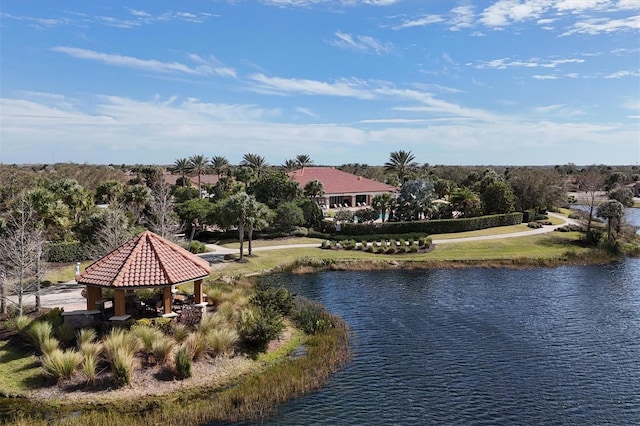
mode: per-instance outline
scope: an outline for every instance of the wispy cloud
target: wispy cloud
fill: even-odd
[[[334,32],[336,38],[329,43],[343,49],[361,52],[374,53],[379,55],[391,52],[393,49],[393,44],[388,42],[386,43],[382,43],[370,36],[356,35],[349,34],[338,31]]]
[[[44,18],[28,16],[22,16],[14,15],[6,13],[0,13],[0,17],[3,19],[28,22],[32,26],[38,28],[48,28],[58,26],[69,21],[65,19],[55,18]]]
[[[555,59],[547,59],[533,58],[526,61],[516,60],[512,60],[509,58],[500,58],[489,61],[482,61],[475,63],[468,63],[465,65],[480,69],[497,69],[520,68],[555,68],[562,64],[580,63],[584,63],[586,60],[579,58]]]
[[[198,55],[192,54],[187,57],[196,64],[190,65],[178,62],[165,62],[153,59],[142,59],[130,56],[115,54],[104,53],[86,49],[64,46],[58,46],[51,49],[53,51],[66,54],[72,57],[80,59],[93,61],[113,66],[121,67],[158,73],[178,73],[191,75],[208,76],[214,75],[226,77],[235,77],[236,73],[232,68],[220,66],[214,58],[204,59]]]
[[[640,15],[636,15],[628,18],[620,19],[596,18],[577,22],[568,30],[561,35],[566,36],[576,34],[585,34],[594,35],[602,33],[609,33],[619,31],[640,30]]]
[[[306,7],[321,4],[348,6],[355,6],[363,4],[365,5],[380,6],[388,6],[399,2],[401,0],[261,0],[261,3],[272,6],[281,7]]]
[[[633,71],[621,70],[623,71],[618,71],[604,76],[604,78],[609,79],[613,79],[629,77],[640,77],[640,72],[638,71]]]
[[[344,79],[333,82],[324,82],[315,80],[303,79],[297,79],[277,77],[270,77],[260,74],[253,74],[248,77],[253,84],[252,90],[259,93],[279,95],[288,95],[297,94],[348,97],[360,99],[373,99],[374,95],[368,90],[364,81],[355,79]]]
[[[403,29],[415,27],[420,27],[444,22],[446,20],[442,16],[438,15],[426,15],[419,18],[410,20],[406,20],[400,24],[395,26],[394,29]]]

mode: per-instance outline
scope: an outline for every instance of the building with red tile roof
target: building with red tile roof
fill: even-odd
[[[201,185],[208,185],[215,186],[219,180],[218,175],[214,174],[201,174],[200,179]],[[163,175],[163,178],[166,183],[170,185],[176,185],[177,181],[183,176],[180,174],[173,174],[169,172],[165,172]],[[185,176],[192,184],[192,185],[197,187],[198,181],[198,176]]]
[[[195,303],[202,303],[202,280],[210,274],[210,267],[208,262],[184,249],[178,245],[169,241],[150,231],[145,231],[125,243],[92,264],[82,274],[77,277],[77,282],[87,286],[87,310],[94,310],[96,303],[102,296],[102,288],[114,288],[114,299],[115,316],[125,315],[125,292],[143,288],[163,288],[164,314],[171,314],[171,286],[193,281],[194,285]]]
[[[289,176],[303,187],[311,181],[317,180],[322,183],[325,196],[319,200],[319,205],[329,208],[360,207],[371,205],[371,199],[376,195],[384,193],[395,193],[398,188],[374,180],[352,174],[330,167],[305,167],[288,173]]]

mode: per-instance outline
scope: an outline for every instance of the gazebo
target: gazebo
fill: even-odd
[[[210,273],[210,267],[207,261],[150,231],[145,231],[130,240],[92,264],[77,278],[77,282],[86,285],[87,311],[96,310],[96,305],[102,301],[102,288],[111,288],[115,291],[113,304],[115,315],[112,319],[121,319],[126,317],[126,292],[146,288],[162,288],[163,315],[173,315],[172,306],[173,302],[172,286],[194,281],[194,304],[203,304],[202,282]]]

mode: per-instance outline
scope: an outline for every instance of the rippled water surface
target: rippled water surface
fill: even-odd
[[[349,323],[353,333],[353,360],[346,368],[335,375],[326,388],[283,406],[266,424],[464,424],[640,424],[640,259],[631,259],[609,266],[569,267],[517,271],[498,269],[362,272],[329,272],[308,276],[283,276],[289,289],[322,303]]]

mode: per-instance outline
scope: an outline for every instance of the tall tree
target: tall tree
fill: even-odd
[[[398,177],[400,184],[404,183],[408,175],[418,164],[414,161],[415,157],[410,151],[399,150],[390,153],[389,160],[384,165],[385,172],[394,174]]]
[[[511,188],[507,183],[501,180],[495,180],[487,185],[481,194],[481,198],[484,214],[504,214],[513,212],[515,208],[515,197]]]
[[[33,209],[27,196],[22,195],[16,200],[12,211],[7,220],[7,224],[0,239],[0,268],[5,277],[13,283],[13,290],[17,297],[16,303],[19,315],[23,314],[25,296],[33,292],[36,298],[36,308],[39,308],[40,284],[44,268],[42,268],[43,262],[45,238],[37,216],[37,212]],[[5,293],[5,301],[10,300]]]
[[[298,163],[293,159],[287,159],[280,167],[283,171],[288,173],[289,172],[296,170],[299,168]]]
[[[197,155],[192,155],[189,159],[189,169],[191,173],[195,173],[197,175],[198,189],[199,198],[202,198],[202,194],[201,175],[205,173],[207,169],[208,163],[208,158],[203,155],[199,154]]]
[[[151,214],[148,221],[152,231],[164,238],[175,241],[180,227],[173,205],[170,185],[163,180],[155,184],[152,191]]]
[[[253,197],[249,202],[246,219],[246,225],[248,240],[248,255],[252,256],[252,243],[254,230],[261,230],[267,228],[270,224],[273,217],[273,212],[264,204],[256,201]]]
[[[603,189],[604,183],[604,178],[600,172],[596,167],[592,166],[582,173],[580,175],[577,181],[580,191],[584,191],[587,196],[587,204],[589,208],[588,215],[588,219],[586,232],[589,234],[591,230],[593,218],[598,204],[598,193]]]
[[[226,157],[222,156],[214,156],[211,160],[211,165],[212,169],[220,179],[225,171],[230,167],[230,162]]]
[[[95,199],[97,203],[104,204],[115,204],[121,201],[122,197],[124,193],[124,185],[120,182],[116,180],[107,180],[102,182],[97,186],[96,191]]]
[[[312,165],[313,165],[313,161],[308,155],[304,154],[299,154],[301,155],[297,155],[295,160],[298,167],[301,168],[308,167]]]
[[[265,159],[266,158],[256,154],[248,153],[244,154],[243,158],[240,164],[242,166],[246,166],[251,168],[259,179],[266,170],[268,166],[268,164]]]
[[[182,186],[185,186],[185,182],[187,173],[189,173],[190,169],[190,164],[189,159],[185,158],[178,158],[174,163],[173,167],[173,171],[181,174],[182,182]]]
[[[597,213],[598,216],[607,220],[607,228],[608,230],[607,237],[610,242],[612,238],[612,232],[611,232],[613,223],[619,223],[622,218],[624,214],[624,206],[619,201],[615,200],[608,200],[598,206]]]
[[[271,209],[276,209],[279,204],[286,202],[290,202],[297,201],[302,195],[302,189],[298,183],[289,178],[289,176],[280,170],[275,170],[267,173],[253,183],[251,187],[251,191],[258,201],[267,204]]]
[[[240,260],[244,259],[244,240],[245,228],[252,212],[255,211],[255,197],[251,196],[244,192],[240,192],[233,195],[221,202],[220,209],[220,215],[219,220],[224,227],[236,226],[238,230],[238,234],[240,245]]]
[[[150,189],[146,186],[141,184],[127,186],[124,196],[124,205],[128,208],[132,215],[134,224],[138,224],[141,220],[143,211],[148,204],[150,203],[152,198]]]
[[[435,195],[433,187],[433,183],[430,180],[419,179],[407,181],[403,184],[398,197],[397,204],[397,212],[401,220],[417,220],[421,219],[426,215],[430,208]]]

